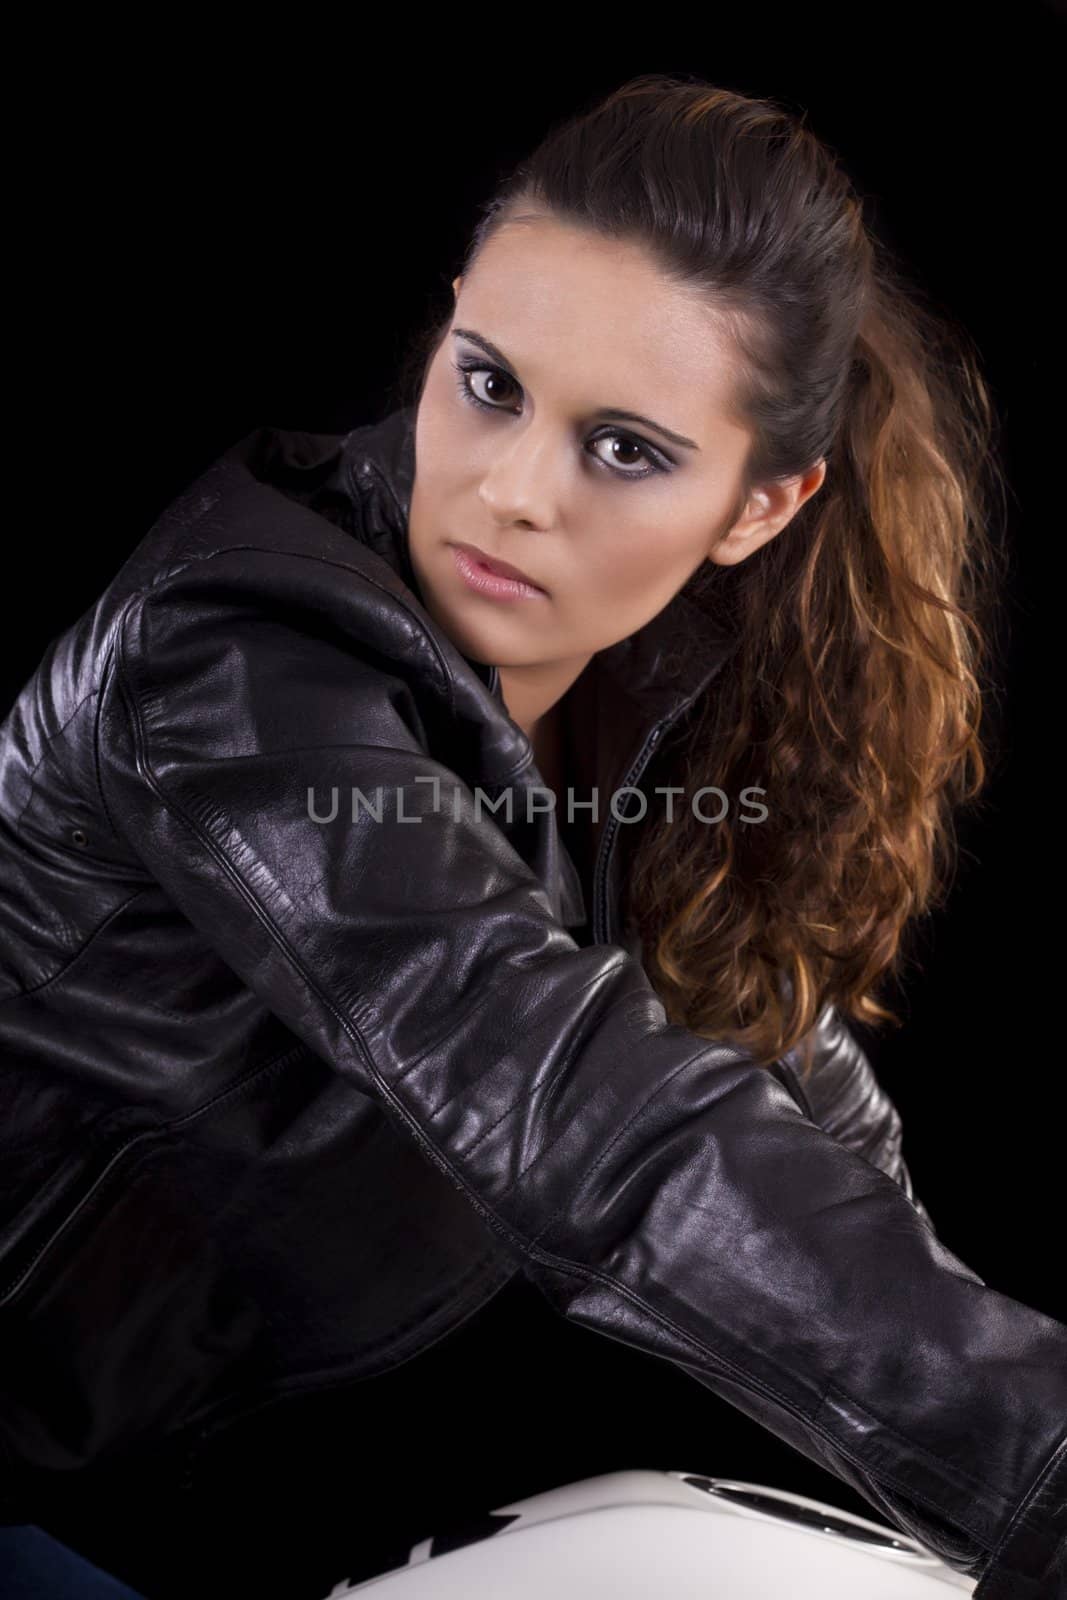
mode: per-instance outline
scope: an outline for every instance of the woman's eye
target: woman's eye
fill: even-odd
[[[508,384],[513,384],[513,380],[506,374],[494,368],[467,366],[456,369],[462,374],[461,387],[468,397],[476,399],[478,403],[491,405],[493,409],[499,409],[498,403],[502,397],[498,392],[494,394],[491,389],[486,399],[473,388],[473,379],[478,378],[485,378],[493,389],[498,390],[502,387],[506,390]]]
[[[500,369],[480,363],[453,363],[459,394],[467,403],[487,411],[504,412],[513,409],[504,403],[499,390],[519,387],[509,375]],[[606,470],[621,478],[642,479],[654,472],[670,470],[663,458],[650,446],[618,430],[607,430],[588,441],[590,446],[607,444],[622,451],[625,458],[622,465],[614,464],[603,455],[594,454],[593,459]],[[633,461],[633,452],[649,464],[640,471],[628,470],[627,460]],[[483,393],[479,394],[474,386],[475,379],[482,379]]]

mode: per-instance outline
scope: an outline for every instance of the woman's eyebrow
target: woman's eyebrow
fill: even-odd
[[[602,407],[596,409],[596,415],[607,420],[637,423],[660,433],[677,446],[699,451],[700,447],[692,440],[643,415],[612,407]],[[453,337],[462,337],[480,348],[518,383],[519,379],[512,365],[499,349],[487,339],[472,330],[457,327],[452,329]]]

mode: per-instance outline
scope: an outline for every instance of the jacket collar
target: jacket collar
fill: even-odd
[[[699,696],[736,647],[737,638],[694,599],[690,582],[652,619],[631,636],[596,653],[572,690],[572,703],[591,715],[581,726],[596,729],[595,746],[590,752],[587,738],[577,742],[586,751],[586,776],[605,790],[621,783],[654,725],[673,721]],[[415,467],[415,407],[405,405],[382,419],[346,434],[343,461],[362,510],[359,536],[384,559],[418,598],[419,592],[408,549],[408,522]],[[464,658],[493,695],[501,701],[498,669]]]

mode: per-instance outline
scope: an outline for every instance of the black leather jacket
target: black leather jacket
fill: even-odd
[[[196,1437],[284,1394],[381,1372],[443,1336],[521,1270],[570,1321],[669,1360],[861,1492],[888,1519],[980,1582],[981,1598],[1056,1595],[1067,1534],[1067,1326],[990,1288],[941,1244],[913,1194],[900,1149],[900,1120],[859,1045],[831,1007],[819,1021],[816,1071],[801,1085],[793,1051],[770,1071],[668,1022],[620,916],[620,819],[574,828],[548,811],[529,741],[505,711],[496,671],[466,660],[421,607],[404,537],[414,466],[411,408],[340,437],[261,429],[232,447],[167,508],[94,607],[52,644],[0,729],[0,1349],[0,1432],[9,1520],[32,1520],[32,1485],[170,1433]],[[576,769],[602,796],[650,781],[656,752],[732,649],[709,630],[690,648],[685,590],[638,634],[596,655],[572,693]]]

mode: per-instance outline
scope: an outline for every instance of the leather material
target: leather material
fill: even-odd
[[[670,1025],[620,921],[620,821],[561,824],[546,809],[530,743],[503,707],[497,670],[466,660],[421,606],[405,540],[414,458],[410,408],[340,437],[261,428],[238,443],[169,506],[92,609],[52,644],[0,729],[1,1439],[10,1501],[24,1516],[36,1484],[167,1435],[197,1438],[289,1393],[383,1371],[450,1331],[520,1269],[570,1321],[668,1359],[859,1490],[882,1514],[981,1582],[979,1596],[1039,1593],[1062,1559],[1067,1422],[1067,1327],[992,1290],[941,1244],[913,1194],[897,1114],[858,1042],[832,1007],[819,1020],[816,1070],[801,1086],[793,1051],[768,1072],[741,1051]],[[735,642],[706,626],[685,590],[638,634],[596,655],[567,702],[582,739],[575,764],[606,793],[640,783],[659,742],[728,661]]]
[[[915,1193],[911,1175],[902,1154],[903,1128],[899,1112],[877,1077],[872,1064],[848,1023],[833,1005],[825,1006],[814,1029],[814,1052],[811,1070],[801,1073],[801,1053],[804,1042],[787,1051],[774,1068],[810,1118],[832,1136],[898,1182],[924,1220],[930,1220],[927,1210]]]

